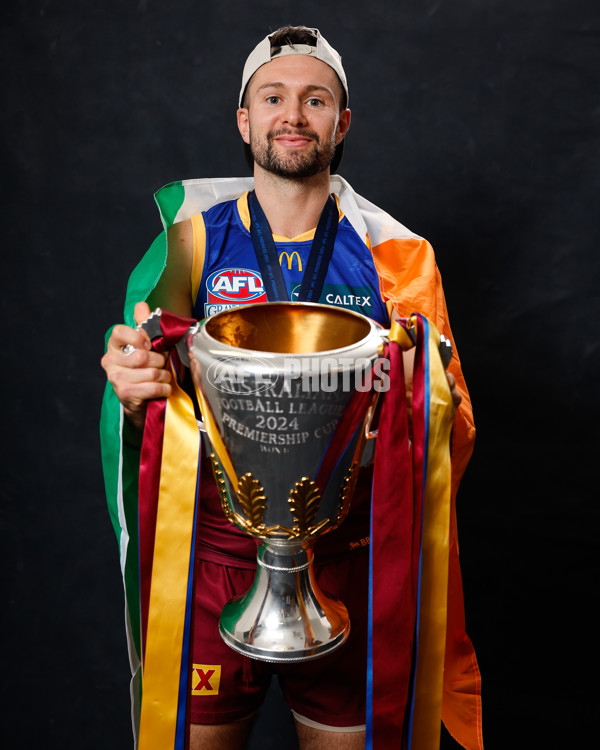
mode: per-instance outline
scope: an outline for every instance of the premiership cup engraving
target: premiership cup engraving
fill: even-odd
[[[308,303],[260,303],[220,313],[202,323],[187,341],[191,369],[211,449],[211,460],[225,515],[235,525],[260,541],[257,576],[249,593],[225,606],[220,623],[221,636],[231,647],[251,657],[268,661],[293,661],[313,659],[329,652],[344,642],[350,629],[344,605],[318,591],[312,569],[312,547],[317,537],[336,528],[347,514],[364,444],[366,414],[373,405],[377,391],[369,378],[382,349],[382,330],[365,316],[338,308]]]

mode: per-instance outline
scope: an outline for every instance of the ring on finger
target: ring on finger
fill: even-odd
[[[125,356],[129,356],[134,353],[137,349],[137,348],[130,344],[126,344],[121,347],[121,350],[124,355]]]

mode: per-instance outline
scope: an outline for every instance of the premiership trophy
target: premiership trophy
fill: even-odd
[[[187,352],[211,452],[212,465],[226,517],[240,529],[259,540],[257,575],[247,594],[228,603],[221,614],[220,631],[225,642],[235,650],[255,659],[273,662],[307,661],[330,653],[347,639],[350,623],[344,604],[324,594],[316,584],[313,569],[313,546],[318,536],[337,528],[347,514],[369,425],[379,391],[385,390],[387,360],[382,359],[385,331],[365,316],[339,308],[317,304],[281,302],[249,305],[224,311],[203,321],[187,335]]]

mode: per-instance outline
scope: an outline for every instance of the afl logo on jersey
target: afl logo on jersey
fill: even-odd
[[[246,269],[222,269],[211,274],[208,278],[206,283],[209,301],[220,301],[242,305],[252,301],[266,301],[266,296],[261,276],[257,272]]]

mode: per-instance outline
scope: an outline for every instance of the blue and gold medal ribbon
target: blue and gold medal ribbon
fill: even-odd
[[[316,228],[308,260],[298,295],[298,301],[319,302],[333,251],[338,227],[339,213],[335,199],[329,195]],[[251,220],[250,233],[266,294],[269,301],[289,301],[289,297],[269,223],[257,198],[255,192],[251,191],[248,195],[248,207]]]

